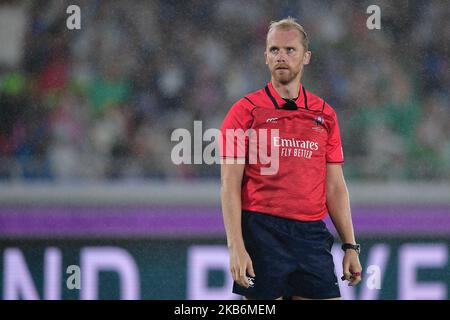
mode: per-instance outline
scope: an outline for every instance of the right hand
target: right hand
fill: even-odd
[[[253,267],[252,261],[248,253],[243,245],[235,248],[230,248],[230,270],[234,281],[236,281],[240,285],[246,288],[250,287],[250,284],[247,278],[247,274],[252,277],[256,277]]]

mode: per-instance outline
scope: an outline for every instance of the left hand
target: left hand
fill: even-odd
[[[349,286],[354,286],[358,284],[361,280],[361,276],[362,268],[360,263],[358,254],[355,250],[347,249],[344,256],[343,261],[343,270],[344,276],[340,279],[349,281]]]

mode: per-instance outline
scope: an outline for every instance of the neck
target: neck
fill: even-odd
[[[285,99],[293,99],[298,97],[298,95],[300,87],[300,81],[295,80],[287,84],[280,84],[282,83],[276,81],[272,78],[271,82],[274,88],[281,97]]]

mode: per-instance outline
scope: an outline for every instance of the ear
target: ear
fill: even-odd
[[[267,51],[265,49],[264,54],[265,60],[265,64],[268,65],[267,55]]]
[[[304,65],[308,65],[310,63],[311,55],[312,55],[311,51],[308,51],[304,53],[303,62]]]

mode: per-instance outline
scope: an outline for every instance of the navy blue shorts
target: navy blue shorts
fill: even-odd
[[[235,282],[233,286],[233,293],[245,296],[250,299],[274,299],[284,296],[298,296],[313,299],[325,299],[341,297],[336,276],[331,248],[335,239],[322,220],[309,222],[292,220],[255,212],[242,211],[242,229],[245,246],[251,258],[256,276],[252,287],[246,288],[239,285]]]

